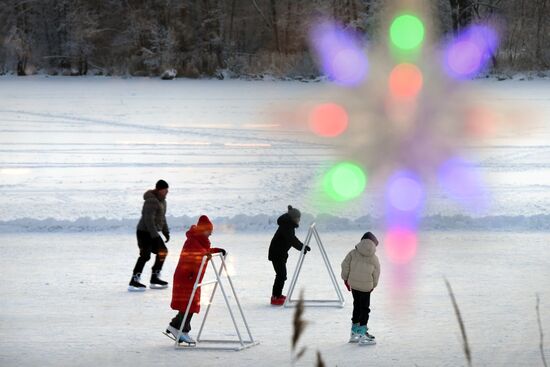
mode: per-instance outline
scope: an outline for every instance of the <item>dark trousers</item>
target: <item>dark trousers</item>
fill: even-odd
[[[370,300],[371,292],[363,292],[352,289],[353,301],[354,299],[353,305],[353,309],[352,322],[360,324],[360,326],[364,326],[368,324],[370,309]]]
[[[177,329],[179,329],[181,326],[185,313],[183,312],[178,312],[178,314],[171,320],[170,325],[171,326]],[[191,330],[191,326],[190,324],[193,314],[194,313],[189,313],[187,318],[185,321],[182,331],[187,333]]]
[[[133,275],[142,273],[145,264],[151,259],[151,253],[156,254],[156,259],[152,268],[153,273],[161,271],[164,262],[167,255],[168,251],[161,238],[152,238],[148,232],[138,230],[136,235],[138,246],[140,250],[140,254],[133,271]]]
[[[273,267],[275,271],[276,275],[273,286],[272,292],[272,296],[277,297],[281,297],[285,282],[287,279],[287,274],[286,261],[282,261],[272,261]]]

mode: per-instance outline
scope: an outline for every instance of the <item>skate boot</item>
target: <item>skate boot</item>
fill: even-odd
[[[166,330],[165,334],[174,340],[178,337],[178,333],[179,335],[180,333],[178,341],[179,344],[184,343],[190,346],[192,346],[196,345],[196,341],[192,338],[191,338],[187,332],[183,332],[179,333],[179,330],[171,325],[169,325]]]
[[[141,275],[139,272],[138,274],[134,274],[131,279],[128,287],[128,291],[135,292],[142,292],[146,290],[146,286],[140,283],[140,279]]]
[[[358,329],[360,336],[358,344],[359,346],[376,345],[376,340],[372,339],[367,336],[367,330],[368,330],[366,326],[359,326]]]
[[[361,335],[358,332],[359,324],[357,323],[353,323],[355,324],[352,324],[351,330],[349,343],[358,343],[360,339]]]
[[[284,305],[285,301],[286,298],[282,298],[280,295],[280,297],[272,296],[271,299],[271,305],[276,306],[280,306]]]
[[[164,281],[159,278],[160,274],[160,271],[156,272],[153,272],[151,276],[150,283],[150,288],[153,289],[163,289],[168,287],[168,282]]]

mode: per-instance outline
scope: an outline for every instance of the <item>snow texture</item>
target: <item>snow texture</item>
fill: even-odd
[[[271,308],[269,300],[274,273],[266,258],[271,232],[261,234],[213,234],[213,245],[227,248],[234,283],[253,333],[262,345],[240,352],[213,352],[174,350],[172,341],[161,333],[175,313],[169,307],[172,290],[148,290],[144,293],[129,293],[126,289],[138,251],[134,236],[129,234],[0,234],[2,281],[0,288],[0,365],[5,366],[220,366],[289,366],[293,309]],[[370,329],[377,339],[378,345],[366,348],[348,344],[352,298],[345,290],[346,308],[306,308],[304,316],[310,322],[302,339],[309,350],[299,366],[314,366],[314,350],[319,349],[329,366],[373,365],[378,366],[465,366],[459,328],[442,278],[446,276],[452,285],[465,322],[475,366],[540,366],[534,293],[540,293],[542,323],[546,331],[550,330],[550,268],[549,235],[537,233],[468,233],[430,232],[422,237],[418,255],[409,268],[394,268],[388,263],[382,244],[379,248],[382,270],[380,285],[373,293]],[[313,249],[307,256],[297,289],[304,289],[307,298],[334,297],[317,248]],[[359,240],[363,232],[320,232],[322,239],[337,275],[340,262]],[[230,319],[223,307],[223,298],[218,294],[205,330],[205,337],[233,338]],[[170,251],[163,274],[170,282],[184,238],[183,231],[177,231],[168,245]],[[298,252],[292,250],[289,262],[289,280],[293,273]],[[201,316],[192,322],[191,336],[196,336]],[[145,269],[144,281],[150,276],[150,264]],[[306,231],[302,228],[297,234],[303,239]]]

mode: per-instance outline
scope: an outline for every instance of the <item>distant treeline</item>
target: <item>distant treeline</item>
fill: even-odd
[[[268,74],[281,77],[308,78],[318,76],[319,72],[309,53],[306,37],[310,23],[322,16],[329,16],[374,40],[378,35],[383,5],[390,2],[381,0],[96,0],[0,0],[0,73],[32,74],[38,72],[53,74],[78,75],[94,74],[117,75],[157,76],[168,70],[176,70],[178,76],[194,77],[223,75],[240,76],[253,76]],[[501,46],[492,66],[495,70],[538,70],[550,68],[550,0],[427,0],[435,14],[436,30],[441,37],[455,33],[472,23],[489,21],[501,25]]]

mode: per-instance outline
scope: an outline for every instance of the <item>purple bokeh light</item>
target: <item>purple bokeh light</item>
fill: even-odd
[[[387,188],[387,199],[389,204],[394,208],[401,211],[416,211],[420,209],[424,201],[425,194],[423,186],[418,177],[413,173],[409,171],[398,171],[389,180]]]
[[[311,35],[311,43],[316,53],[324,73],[335,83],[348,86],[355,86],[360,84],[366,78],[368,71],[368,60],[359,36],[353,32],[345,29],[341,26],[337,24],[329,22],[322,22],[312,28]]]
[[[480,211],[484,209],[487,205],[485,191],[481,178],[475,166],[471,163],[459,157],[452,157],[443,163],[438,170],[438,179],[445,192],[453,199],[469,210]]]
[[[388,229],[395,229],[413,231],[417,230],[425,200],[425,190],[418,176],[412,172],[407,170],[399,170],[392,175],[389,179],[386,188],[385,199],[386,205],[386,225]]]
[[[444,67],[447,74],[456,79],[469,79],[475,76],[487,66],[497,49],[499,41],[497,32],[488,25],[473,25],[466,29],[449,43],[446,48],[444,54]]]

